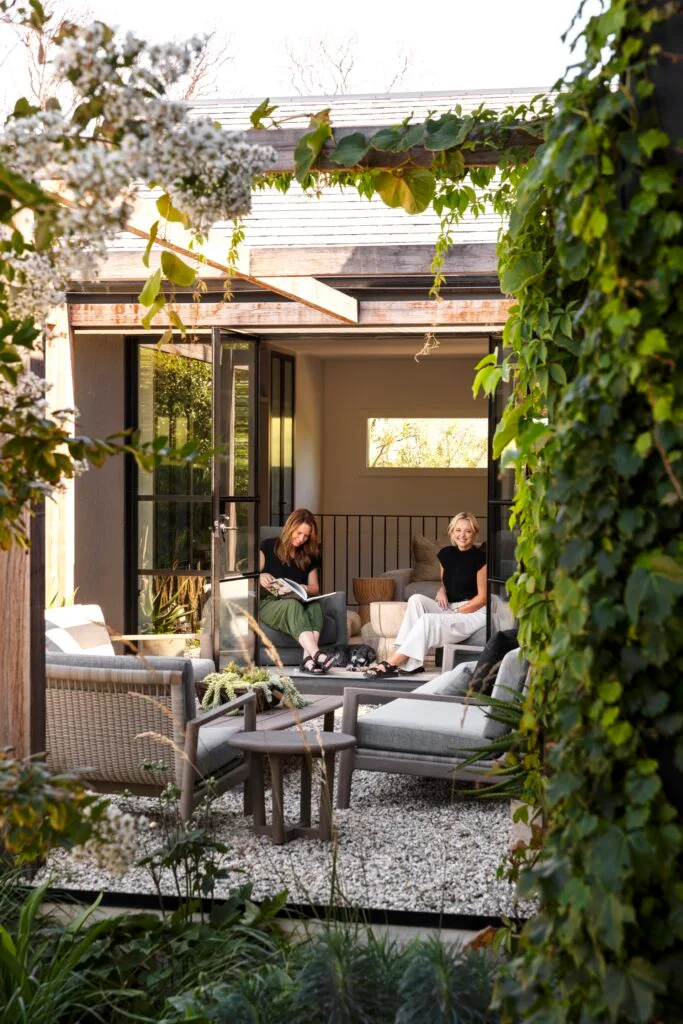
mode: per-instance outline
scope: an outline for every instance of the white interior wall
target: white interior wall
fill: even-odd
[[[416,362],[411,356],[396,358],[330,359],[323,362],[322,512],[328,513],[371,513],[377,515],[450,515],[465,509],[481,516],[486,514],[486,471],[444,472],[373,470],[366,469],[366,419],[371,416],[452,416],[485,417],[489,414],[486,399],[472,397],[473,368],[479,357],[442,357],[437,352]]]
[[[323,454],[323,361],[319,358],[307,355],[298,355],[296,359],[295,386],[295,506],[307,508],[315,513],[320,511],[323,498],[324,465]]]

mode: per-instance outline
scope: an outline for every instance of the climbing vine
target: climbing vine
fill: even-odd
[[[549,779],[542,804],[548,831],[542,855],[522,879],[522,894],[539,893],[544,910],[524,929],[521,953],[498,993],[508,1018],[538,1021],[676,1021],[683,1001],[683,835],[680,822],[683,755],[683,539],[681,531],[683,460],[683,278],[681,142],[663,129],[652,78],[669,58],[658,41],[663,24],[682,9],[679,3],[648,5],[636,0],[616,0],[585,29],[586,56],[577,76],[559,88],[554,117],[522,183],[500,251],[501,288],[517,297],[503,337],[511,353],[505,366],[482,366],[479,382],[493,388],[500,373],[512,373],[515,390],[496,439],[496,455],[514,441],[517,494],[512,525],[518,526],[521,569],[512,583],[512,600],[534,676],[523,727],[531,739],[545,734]]]

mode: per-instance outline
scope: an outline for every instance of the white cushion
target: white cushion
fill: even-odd
[[[95,655],[115,655],[108,630],[105,624],[101,608],[96,605],[75,605],[66,607],[46,609],[45,613],[46,635],[46,647],[49,652],[80,653],[84,652]]]

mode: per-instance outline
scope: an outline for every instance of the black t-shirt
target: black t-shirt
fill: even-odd
[[[312,571],[320,568],[320,558],[313,558],[307,568],[303,569],[297,566],[295,562],[287,563],[281,561],[275,553],[275,545],[278,538],[272,538],[262,541],[260,548],[264,555],[265,561],[262,572],[270,573],[274,578],[286,578],[303,585],[307,584],[309,575]]]
[[[437,557],[443,568],[443,579],[449,603],[468,600],[475,597],[477,593],[477,573],[486,563],[486,555],[484,550],[474,546],[464,551],[459,550],[456,546],[448,546],[443,548],[438,552]]]

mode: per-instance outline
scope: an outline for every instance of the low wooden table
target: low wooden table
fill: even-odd
[[[366,624],[370,619],[369,604],[376,601],[391,601],[394,596],[395,584],[393,579],[389,577],[359,577],[352,580],[354,596],[359,603],[359,613],[362,625]]]
[[[256,730],[261,731],[276,731],[290,728],[304,722],[323,717],[323,732],[334,732],[334,712],[343,706],[343,695],[333,695],[323,696],[312,694],[302,693],[303,697],[309,701],[307,705],[300,709],[291,710],[281,704],[256,714]],[[215,726],[220,727],[225,725],[225,719],[217,719]],[[214,724],[207,724],[204,728],[211,729]]]
[[[355,737],[339,733],[288,732],[262,730],[239,733],[230,741],[233,746],[243,750],[253,757],[251,778],[254,820],[253,826],[255,833],[270,835],[274,844],[279,845],[297,837],[314,838],[329,841],[332,837],[332,813],[334,786],[334,761],[337,752],[353,747],[356,743]],[[301,757],[301,790],[299,823],[286,826],[284,818],[283,758],[293,755]],[[317,827],[311,827],[311,802],[312,758],[320,758],[324,761],[320,794],[319,823]],[[265,798],[264,759],[267,755],[270,759],[272,787],[272,825],[265,824]]]

